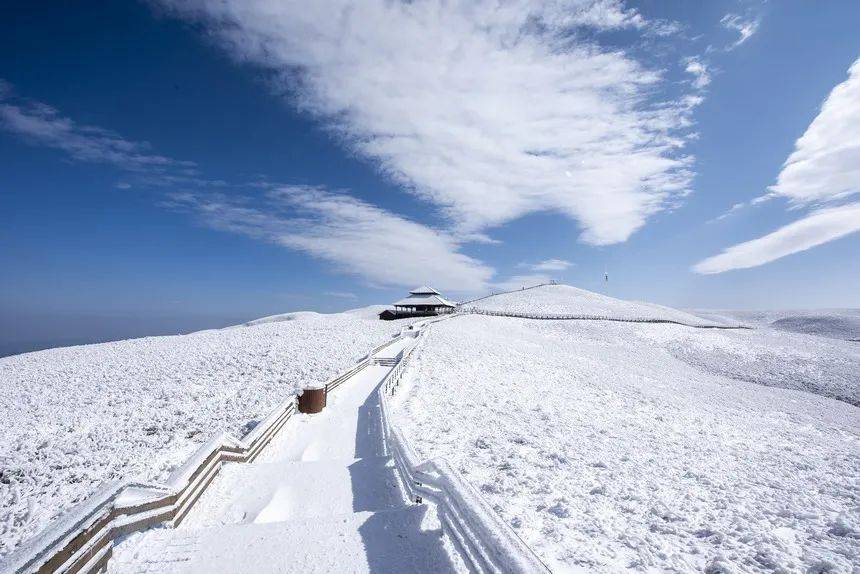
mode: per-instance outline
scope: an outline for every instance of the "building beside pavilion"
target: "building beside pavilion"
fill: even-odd
[[[457,305],[447,300],[436,290],[427,286],[421,286],[410,291],[409,296],[394,303],[394,310],[388,309],[379,314],[379,319],[388,320],[411,317],[434,316],[453,312]]]

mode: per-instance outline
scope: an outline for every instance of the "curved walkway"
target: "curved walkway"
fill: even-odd
[[[462,572],[467,570],[443,531],[431,505],[414,504],[407,499],[390,456],[380,412],[378,386],[392,368],[374,363],[355,374],[331,396],[326,410],[316,415],[296,415],[255,464],[228,463],[179,529],[157,529],[131,536],[116,548],[107,571],[116,573],[139,572],[225,573],[242,572]],[[399,341],[380,351],[373,359],[393,359],[402,348]]]

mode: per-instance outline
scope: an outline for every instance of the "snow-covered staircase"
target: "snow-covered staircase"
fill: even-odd
[[[108,565],[109,572],[207,572],[454,572],[467,570],[443,532],[432,507],[407,500],[385,443],[376,388],[390,370],[390,366],[374,364],[360,371],[330,397],[328,406],[321,414],[296,416],[254,464],[228,463],[178,528],[161,528],[133,535],[117,546]],[[389,353],[396,354],[400,349],[392,348]]]
[[[116,556],[110,563],[111,571],[158,573],[176,572],[227,573],[248,572],[313,572],[326,573],[349,572],[450,572],[453,568],[437,531],[422,530],[423,515],[428,507],[416,506],[399,510],[354,513],[239,526],[154,532],[136,550],[146,560],[120,567]]]

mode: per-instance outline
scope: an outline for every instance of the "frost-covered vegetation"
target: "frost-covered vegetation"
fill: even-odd
[[[662,324],[632,324],[591,321],[543,321],[466,315],[435,325],[411,368],[395,416],[422,457],[447,457],[555,571],[810,572],[853,572],[860,560],[860,515],[857,486],[860,481],[860,365],[860,348],[854,343],[768,330],[717,331]],[[527,299],[518,308],[528,309]]]
[[[324,381],[350,365],[400,328],[400,322],[379,322],[371,310],[331,315],[300,313],[272,317],[258,325],[206,331],[184,336],[154,337],[42,351],[0,359],[0,501],[0,555],[6,553],[72,505],[85,499],[104,481],[126,479],[162,480],[202,443],[222,430],[242,435],[280,403],[307,383]]]

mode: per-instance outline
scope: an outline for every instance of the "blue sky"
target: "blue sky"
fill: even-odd
[[[410,3],[324,1],[315,3],[165,0],[151,3],[44,3],[12,7],[0,24],[0,205],[2,209],[0,307],[3,344],[121,337],[211,327],[293,309],[330,311],[395,300],[412,284],[429,283],[456,297],[552,278],[586,288],[680,307],[791,308],[860,306],[860,220],[856,194],[860,189],[860,76],[857,2],[633,2],[581,0],[446,3],[428,0]]]

